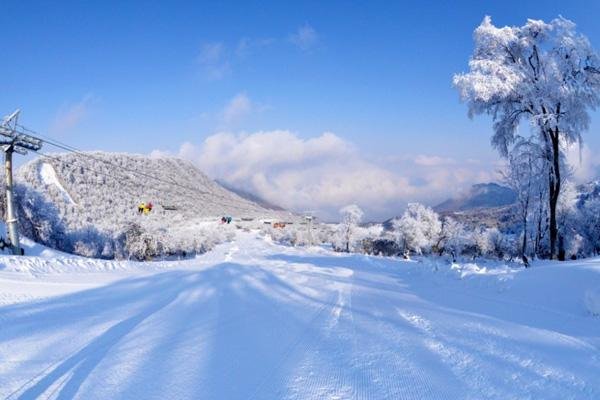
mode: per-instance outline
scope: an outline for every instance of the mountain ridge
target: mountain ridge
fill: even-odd
[[[188,161],[170,157],[155,157],[123,153],[88,152],[84,153],[61,153],[33,160],[21,166],[15,175],[17,202],[20,227],[24,234],[39,242],[64,251],[88,256],[109,258],[141,253],[154,255],[202,252],[224,239],[233,226],[225,227],[218,224],[222,216],[232,216],[236,220],[257,221],[262,218],[290,220],[294,216],[287,211],[267,209],[228,190],[212,180]],[[138,205],[142,202],[152,202],[155,208],[148,214],[138,213]]]
[[[487,183],[480,183],[472,185],[467,191],[457,196],[448,199],[440,203],[432,208],[437,212],[454,212],[467,211],[480,208],[484,209],[508,206],[515,203],[517,195],[512,189],[493,182]]]
[[[231,184],[223,180],[215,179],[215,182],[226,189],[234,193],[242,198],[255,203],[267,209],[275,211],[286,211],[286,209],[280,206],[270,202],[266,200],[260,196],[252,192],[242,189]]]

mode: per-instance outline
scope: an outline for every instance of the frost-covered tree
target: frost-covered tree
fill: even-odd
[[[530,216],[534,213],[536,205],[536,196],[545,185],[544,179],[546,163],[544,162],[543,151],[537,143],[531,140],[519,139],[511,150],[508,156],[508,163],[503,174],[503,179],[506,184],[516,192],[517,196],[517,206],[521,223],[522,235],[521,248],[520,255],[526,267],[529,265],[527,254],[528,254],[527,245],[532,236],[528,230],[531,226]]]
[[[19,220],[19,228],[21,233],[35,241],[51,247],[62,249],[66,251],[73,251],[70,241],[66,237],[64,226],[58,215],[55,205],[50,202],[40,193],[25,185],[20,184],[16,184],[15,187],[17,213]]]
[[[300,227],[293,225],[287,225],[284,227],[274,227],[271,225],[266,225],[261,228],[262,233],[269,236],[274,241],[281,244],[296,246],[308,245],[306,226]],[[313,239],[315,243],[321,243],[318,239]]]
[[[571,256],[576,254],[581,246],[578,242],[580,239],[577,234],[578,228],[577,223],[579,211],[577,209],[578,192],[574,183],[568,179],[563,182],[563,188],[557,204],[557,220],[559,228],[558,233],[558,251],[559,259],[564,259],[568,249]]]
[[[529,20],[522,27],[507,27],[499,28],[493,25],[490,17],[486,16],[474,33],[475,48],[469,63],[469,72],[455,75],[453,81],[469,108],[469,116],[488,113],[494,121],[492,143],[502,156],[508,156],[510,146],[515,141],[517,128],[524,119],[531,125],[533,135],[543,149],[545,161],[548,165],[547,192],[550,238],[550,257],[555,256],[558,231],[556,210],[561,188],[561,165],[562,145],[581,141],[581,135],[589,126],[589,110],[597,107],[600,102],[600,63],[599,58],[586,37],[576,32],[574,23],[561,17],[547,23],[540,20]]]
[[[579,216],[580,220],[579,223],[580,229],[579,231],[585,240],[587,245],[586,252],[590,254],[596,255],[600,254],[600,199],[596,198],[585,202],[581,207]]]
[[[544,254],[544,252],[549,253],[549,246],[547,246],[549,229],[548,208],[547,196],[548,188],[547,184],[544,182],[540,182],[540,184],[536,185],[533,198],[531,224],[531,228],[528,230],[533,249],[531,254],[538,257]],[[548,175],[539,175],[542,179]],[[548,251],[544,249],[548,247]]]
[[[336,242],[338,242],[340,248],[347,252],[349,252],[352,245],[356,238],[356,230],[358,225],[362,219],[363,213],[359,206],[353,204],[344,207],[340,210],[341,218],[341,222],[338,228]]]
[[[472,240],[464,225],[452,218],[448,217],[443,220],[440,245],[443,250],[451,255],[454,262],[455,262],[457,257],[462,253],[465,248],[471,244]]]
[[[424,252],[428,252],[436,241],[441,232],[441,223],[438,214],[434,212],[431,208],[418,203],[409,203],[401,218],[394,220],[393,225],[395,231],[401,248],[408,249],[420,254]]]
[[[476,250],[476,255],[481,256],[487,256],[493,253],[493,249],[488,232],[490,230],[485,228],[480,228],[472,231],[472,238],[474,246]]]
[[[496,257],[502,259],[505,255],[510,246],[509,240],[506,235],[505,235],[496,228],[490,228],[485,231],[485,236],[488,243],[487,244],[490,253]]]

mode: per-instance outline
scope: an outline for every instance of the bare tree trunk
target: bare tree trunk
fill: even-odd
[[[526,257],[527,237],[527,217],[523,218],[523,239],[521,253],[522,258],[525,263]]]
[[[346,247],[345,251],[348,253],[349,253],[350,235],[350,227],[348,227],[346,233]]]
[[[549,177],[549,208],[550,224],[549,228],[550,234],[550,258],[553,259],[556,253],[556,249],[558,233],[556,214],[557,202],[559,197],[561,185],[560,180],[560,160],[559,137],[558,126],[553,133],[551,129],[548,133],[550,138],[552,147],[552,166]]]
[[[562,234],[558,236],[558,260],[563,261],[565,261],[566,251],[564,245],[564,238]]]
[[[543,211],[544,203],[542,202],[543,198],[542,193],[543,195],[541,188],[540,191],[538,200],[538,204],[537,227],[537,231],[535,234],[535,254],[538,258],[540,255],[540,248],[542,244],[542,219],[544,215]]]
[[[529,174],[527,182],[527,187],[526,196],[523,201],[522,212],[523,232],[522,255],[522,259],[526,267],[529,265],[527,259],[526,255],[527,247],[527,226],[528,222],[529,206],[531,194],[531,182],[533,178],[532,173],[532,163],[531,154],[529,154],[528,160]]]

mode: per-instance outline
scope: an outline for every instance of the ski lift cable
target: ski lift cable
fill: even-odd
[[[76,165],[70,162],[64,160],[60,158],[37,151],[36,152],[37,154],[44,158],[53,160],[61,164],[74,169],[77,168],[81,168],[90,172],[93,172],[97,174],[103,175],[115,180],[118,179],[115,175],[100,171],[95,170],[85,166]],[[120,183],[122,188],[124,187],[126,192],[133,197],[139,197],[139,193],[135,193],[129,190],[131,187],[126,184],[121,180]],[[97,182],[87,181],[83,183],[93,184],[97,184]]]
[[[45,158],[51,159],[68,167],[79,168],[98,174],[105,176],[114,180],[118,180],[123,187],[128,185],[123,181],[125,180],[131,183],[128,188],[134,190],[140,187],[143,187],[151,189],[156,189],[155,186],[144,185],[144,184],[134,180],[131,176],[124,174],[120,176],[102,171],[83,165],[75,165],[72,163],[61,158],[44,153],[40,151],[36,151],[34,152]],[[174,193],[189,200],[193,205],[199,201],[206,202],[219,206],[225,206],[246,211],[242,208],[231,204],[222,204],[206,198],[200,199],[188,193],[181,192],[173,189]],[[135,192],[125,189],[133,197],[139,197],[139,192]],[[117,167],[117,165],[111,163],[110,165]],[[164,183],[171,185],[168,181]],[[203,192],[202,194],[209,193],[207,192]]]
[[[189,186],[181,184],[175,181],[169,181],[153,175],[119,165],[86,152],[64,143],[51,138],[48,136],[32,130],[21,125],[18,125],[19,128],[31,134],[34,134],[38,136],[37,138],[51,145],[61,149],[78,155],[83,157],[87,157],[122,170],[126,171],[170,185],[174,185],[186,190],[187,190],[200,194],[211,195],[226,200],[228,197],[214,193],[205,191]],[[222,204],[211,201],[207,199],[202,199],[216,205],[227,206],[241,210],[245,210],[245,209],[230,203],[228,204]]]
[[[45,139],[44,142],[56,147],[64,150],[70,152],[77,154],[84,157],[90,158],[108,165],[111,165],[122,170],[130,172],[134,174],[142,176],[146,178],[152,179],[159,182],[171,184],[181,187],[188,190],[192,190],[205,194],[209,194],[209,192],[202,191],[196,188],[191,187],[181,184],[177,182],[171,182],[144,172],[136,170],[119,165],[112,162],[82,151],[71,146]]]
[[[20,125],[15,124],[14,131],[18,134],[25,134],[24,132],[29,132],[42,137],[46,138],[45,140],[35,136],[27,134],[35,140],[47,143],[62,149],[76,154],[82,157],[90,158],[112,166],[119,170],[125,170],[137,175],[144,176],[166,184],[172,186],[176,186],[180,188],[200,194],[211,194],[216,197],[225,198],[216,194],[200,190],[195,187],[191,187],[179,184],[175,181],[169,182],[152,175],[111,163],[111,162],[84,152],[72,146],[60,142],[40,133]],[[248,210],[231,204],[217,203],[206,198],[199,199],[194,197],[193,200],[195,204],[199,200],[204,202],[212,203],[221,207],[229,207],[245,211]],[[96,173],[108,176],[114,179],[114,175],[92,169],[88,167],[79,165],[78,167],[92,171]],[[67,165],[69,164],[61,159],[44,154],[46,157]],[[180,192],[173,191],[181,196],[189,198],[191,197]],[[43,154],[40,151],[33,149],[29,149],[41,155]],[[133,181],[132,177],[124,175],[124,178]],[[134,184],[139,185],[139,182],[134,182]],[[123,185],[123,180],[119,182]]]
[[[33,134],[39,136],[39,139],[51,145],[66,151],[78,154],[82,156],[94,159],[98,161],[130,172],[139,175],[162,182],[176,185],[188,190],[192,190],[199,193],[208,194],[225,199],[227,197],[214,193],[208,192],[189,186],[181,184],[172,179],[168,181],[159,177],[154,176],[151,174],[128,168],[122,166],[101,158],[70,145],[52,138],[48,136],[20,125],[18,125],[19,128],[33,135]]]
[[[127,189],[132,189],[134,190],[145,186],[144,184],[134,181],[131,177],[127,175],[117,176],[113,174],[97,170],[87,166],[81,165],[76,165],[71,162],[67,161],[58,157],[43,153],[39,151],[36,153],[45,158],[53,160],[64,165],[68,167],[77,168],[81,168],[88,171],[105,176],[114,180],[118,180],[122,187],[124,186],[129,194],[133,197],[139,197],[139,191],[133,192]],[[182,193],[174,192],[177,194],[184,197],[191,199],[190,196]],[[193,201],[198,201],[198,199],[194,198]],[[147,186],[143,189],[149,188],[151,187]],[[150,188],[155,189],[155,186]],[[95,183],[90,181],[88,183]]]
[[[114,180],[118,180],[119,184],[124,187],[126,192],[134,198],[139,197],[139,191],[135,191],[140,187],[144,187],[145,185],[133,180],[130,176],[125,175],[119,176],[94,169],[87,166],[77,165],[74,164],[58,157],[43,153],[38,151],[36,153],[45,158],[50,159],[67,166],[68,167],[77,168],[81,168],[90,172],[106,176]],[[175,191],[173,192],[178,195],[185,198],[191,202],[195,203],[198,202],[198,198],[193,197],[188,194]],[[207,199],[202,199],[206,202],[210,202],[217,205],[221,205],[222,204],[215,203]],[[155,187],[146,185],[145,190],[147,188],[152,189],[156,189]],[[89,184],[97,184],[97,182],[88,181]],[[129,184],[126,182],[129,181]]]

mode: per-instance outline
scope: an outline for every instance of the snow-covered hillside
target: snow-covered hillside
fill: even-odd
[[[600,317],[592,315],[600,286],[600,259],[561,263],[541,262],[526,270],[497,263],[451,265],[426,259],[414,261],[334,253],[322,248],[303,249],[279,246],[255,233],[238,232],[236,239],[194,259],[177,262],[139,263],[92,260],[37,250],[39,257],[0,257],[0,398],[22,399],[382,399],[600,399]]]
[[[511,205],[516,202],[516,193],[510,188],[493,183],[482,183],[473,185],[469,190],[453,198],[447,200],[434,207],[435,212],[451,212],[466,211],[481,208],[493,208]]]
[[[295,219],[289,212],[268,209],[240,197],[217,184],[188,162],[173,158],[154,158],[138,155],[94,152],[83,155],[70,153],[54,155],[50,158],[38,158],[21,167],[16,177],[20,224],[24,235],[58,249],[87,256],[109,258],[134,256],[138,257],[201,252],[229,236],[226,228],[216,228],[219,218],[227,214],[238,220],[268,218],[286,220]],[[155,208],[147,215],[139,214],[137,208],[141,202],[152,202]]]

